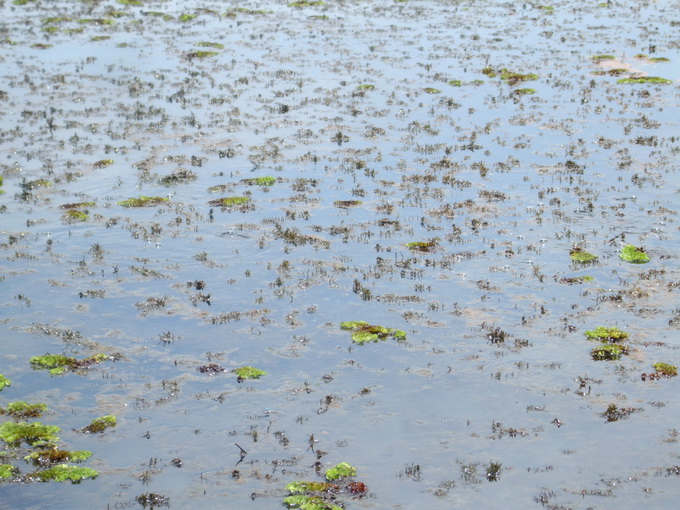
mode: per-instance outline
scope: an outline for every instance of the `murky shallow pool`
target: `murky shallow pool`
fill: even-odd
[[[13,383],[1,391],[0,407],[14,401],[45,402],[50,410],[35,421],[60,427],[58,448],[93,452],[80,466],[97,470],[98,476],[78,484],[29,481],[46,468],[22,459],[36,449],[4,443],[4,462],[17,468],[0,486],[6,508],[283,507],[287,484],[300,480],[321,481],[327,468],[350,462],[368,494],[323,493],[327,503],[353,508],[553,508],[670,507],[678,499],[678,378],[650,378],[656,362],[679,365],[678,162],[679,2],[517,4],[494,2],[377,1],[312,4],[209,2],[5,2],[1,29],[0,116],[2,346],[0,372]],[[617,360],[595,361],[586,331],[614,326],[628,333],[627,352]],[[48,353],[84,358],[103,353],[109,360],[58,376],[31,366],[30,358]],[[360,320],[405,332],[406,338],[358,344],[340,324]],[[645,248],[651,262],[633,265],[618,256],[626,243]],[[118,424],[100,434],[83,434],[80,429],[103,415],[115,415]],[[260,379],[239,382],[232,369],[248,365],[267,371]],[[158,205],[125,208],[123,200],[159,196]],[[591,264],[571,262],[575,247],[598,256]],[[626,79],[652,76],[671,83],[625,83]],[[230,196],[248,199],[226,207],[209,202]],[[210,363],[225,369],[209,376]]]

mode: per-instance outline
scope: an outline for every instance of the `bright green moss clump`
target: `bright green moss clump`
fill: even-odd
[[[65,450],[61,450],[55,447],[35,451],[24,457],[24,460],[29,461],[38,466],[46,467],[67,462],[81,462],[88,459],[92,456],[92,452],[84,450],[77,450],[71,451]]]
[[[591,357],[595,360],[618,360],[623,354],[627,354],[627,350],[626,346],[621,345],[617,344],[602,344],[591,351]]]
[[[124,207],[143,207],[154,206],[162,204],[169,202],[169,198],[164,197],[152,196],[139,196],[141,197],[131,198],[123,201],[119,201],[118,204]]]
[[[574,247],[570,252],[570,257],[573,262],[578,263],[582,263],[584,264],[593,262],[599,258],[595,255],[588,252],[584,250],[579,247]]]
[[[341,462],[334,467],[327,470],[325,476],[327,480],[332,481],[342,478],[350,477],[356,475],[356,469],[349,464],[345,462]]]
[[[30,358],[30,362],[34,368],[43,369],[48,369],[52,375],[59,375],[69,371],[76,371],[85,369],[93,364],[97,364],[108,359],[107,354],[98,354],[79,360],[75,358],[62,355],[55,355],[47,354],[42,356],[35,356]]]
[[[429,94],[437,94],[441,93],[441,90],[436,88],[428,87],[429,88],[425,88],[424,91]]]
[[[587,330],[585,333],[586,337],[591,340],[597,340],[603,342],[615,343],[628,338],[630,334],[615,327],[598,327],[594,330]]]
[[[0,480],[9,478],[13,476],[17,471],[17,468],[9,464],[0,464]]]
[[[661,362],[657,362],[653,366],[657,374],[669,377],[678,376],[678,367],[676,366]]]
[[[289,508],[298,508],[302,510],[343,510],[343,508],[334,504],[327,502],[321,497],[302,494],[294,495],[284,498],[283,503]]]
[[[30,404],[23,401],[15,401],[7,404],[5,408],[0,408],[0,414],[7,414],[16,419],[24,419],[40,417],[47,409],[47,405],[43,403]]]
[[[24,442],[32,446],[50,444],[59,440],[56,434],[61,430],[58,426],[49,425],[45,425],[40,422],[34,422],[30,423],[24,422],[7,422],[0,425],[0,439],[9,444],[13,445],[17,445]]]
[[[406,333],[401,330],[393,329],[382,326],[372,325],[364,321],[348,321],[340,324],[341,329],[352,331],[351,337],[353,342],[362,345],[369,342],[377,342],[385,340],[389,337],[392,337],[399,341],[406,340]]]
[[[249,366],[245,366],[231,370],[237,374],[238,378],[243,380],[248,379],[259,379],[261,376],[266,375],[266,371]]]
[[[640,264],[649,262],[650,258],[647,254],[643,248],[639,248],[629,244],[624,246],[620,254],[620,258],[628,262]]]
[[[276,182],[276,178],[269,176],[263,176],[261,177],[243,179],[242,182],[249,185],[268,186],[273,186]]]
[[[428,241],[420,241],[410,242],[406,245],[410,250],[422,252],[427,252],[427,253],[435,251],[438,245],[438,239],[433,239]]]
[[[36,472],[34,476],[42,482],[53,481],[61,482],[66,481],[70,481],[73,483],[80,483],[80,481],[86,478],[95,478],[98,474],[97,470],[83,467],[72,466],[65,464],[60,464],[43,471]]]
[[[93,168],[98,169],[106,167],[111,165],[115,162],[114,161],[113,159],[103,159],[98,161],[93,164]]]
[[[305,493],[310,492],[320,492],[332,489],[333,486],[325,482],[300,481],[296,481],[290,483],[286,485],[286,489],[293,494]]]
[[[6,387],[11,386],[11,381],[7,378],[4,375],[0,374],[0,391],[1,391]]]
[[[116,425],[117,421],[116,417],[112,415],[106,415],[95,419],[87,426],[83,427],[82,431],[86,433],[100,433],[107,429]]]

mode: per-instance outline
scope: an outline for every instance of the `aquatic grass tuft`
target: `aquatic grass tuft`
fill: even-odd
[[[632,245],[628,244],[622,248],[622,250],[620,253],[620,258],[628,262],[632,263],[641,264],[649,262],[651,260],[644,249],[645,248],[636,247]]]
[[[425,253],[430,253],[436,251],[438,244],[438,239],[435,238],[428,241],[420,241],[410,242],[406,245],[410,250],[417,251]]]

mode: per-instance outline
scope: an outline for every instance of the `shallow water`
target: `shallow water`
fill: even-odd
[[[8,508],[141,507],[140,495],[159,494],[162,507],[282,507],[288,482],[319,479],[313,467],[320,449],[321,473],[340,462],[350,462],[370,491],[365,498],[337,495],[346,508],[554,508],[669,507],[678,498],[677,379],[641,380],[658,361],[679,365],[678,162],[678,2],[586,5],[571,0],[544,5],[485,2],[348,2],[315,6],[222,2],[169,3],[29,2],[21,6],[5,0],[0,38],[1,250],[0,372],[13,382],[1,394],[0,407],[14,400],[46,403],[51,411],[39,420],[61,427],[61,448],[94,452],[84,464],[100,474],[77,485],[20,481],[35,468],[22,459],[30,448],[5,449],[20,475],[0,484],[1,503]],[[602,325],[629,331],[629,354],[616,361],[593,361],[585,332]],[[45,353],[84,357],[103,352],[112,357],[84,373],[56,376],[30,367],[29,359]],[[405,331],[407,339],[357,345],[339,323],[358,319]],[[116,427],[92,436],[77,430],[106,413],[118,417]],[[644,247],[652,261],[632,265],[618,256],[626,243]],[[166,196],[168,204],[128,209],[118,202],[137,196]],[[248,364],[268,372],[258,380],[239,382],[231,370]],[[595,264],[571,264],[569,251],[576,246],[599,256]],[[637,75],[661,76],[670,84],[621,84],[616,80]],[[211,199],[246,195],[251,202],[230,208],[208,205]],[[614,423],[601,416],[610,404],[636,410]],[[502,69],[538,77],[515,83],[500,78]],[[408,249],[407,242],[436,240],[431,253]],[[68,219],[63,205],[79,203],[85,220]],[[244,179],[275,176],[272,187],[245,183]],[[211,376],[196,370],[211,362],[227,370]],[[497,482],[485,476],[491,461],[502,465]],[[205,58],[187,56],[196,51],[218,52]],[[577,283],[564,279],[584,276],[594,280]]]

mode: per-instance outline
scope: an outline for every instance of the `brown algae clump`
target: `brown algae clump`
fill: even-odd
[[[352,331],[351,337],[353,342],[362,345],[369,342],[377,342],[386,340],[388,337],[392,337],[399,341],[406,340],[406,333],[401,330],[393,329],[382,326],[372,325],[364,321],[348,321],[340,324],[341,329]]]
[[[154,206],[162,204],[169,202],[169,198],[165,197],[151,196],[142,196],[138,197],[134,197],[123,201],[119,201],[118,205],[129,208],[134,207],[145,207]]]
[[[639,264],[650,262],[650,258],[644,249],[629,244],[624,246],[620,254],[620,258],[628,262]]]
[[[570,255],[572,262],[584,264],[593,262],[597,260],[597,256],[586,251],[579,247],[575,247],[570,251]]]

